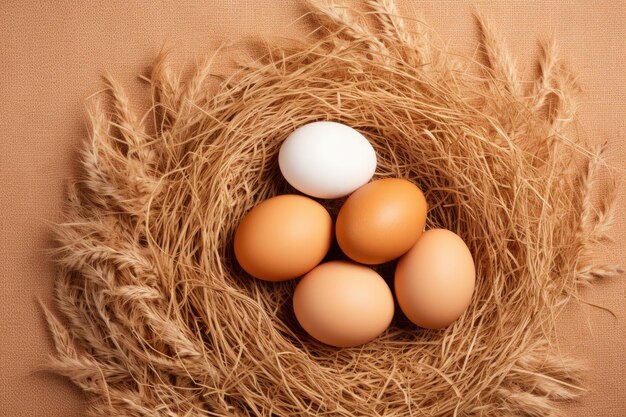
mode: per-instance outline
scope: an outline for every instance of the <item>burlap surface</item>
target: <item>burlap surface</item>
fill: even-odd
[[[81,416],[86,398],[63,379],[34,371],[44,363],[52,347],[35,298],[50,302],[55,271],[43,252],[50,244],[49,221],[58,221],[66,179],[75,174],[77,149],[86,133],[83,106],[87,97],[102,86],[100,76],[107,69],[137,94],[142,89],[136,75],[143,73],[164,42],[176,48],[172,58],[188,62],[224,41],[248,35],[300,36],[312,27],[304,20],[293,23],[303,10],[297,1],[243,1],[216,0],[175,2],[99,2],[91,1],[54,3],[32,1],[10,1],[0,5],[0,292],[0,416]],[[584,90],[581,103],[582,132],[595,142],[611,141],[608,163],[626,170],[626,2],[618,1],[597,2],[545,0],[478,2],[482,11],[493,17],[527,75],[536,69],[532,59],[538,51],[537,39],[554,33],[564,53],[579,74]],[[609,309],[617,316],[584,304],[571,304],[561,316],[557,348],[585,361],[590,369],[587,380],[590,393],[578,402],[564,406],[570,416],[626,416],[626,358],[626,286],[623,280],[599,283],[584,294],[585,300]],[[404,12],[422,9],[427,21],[453,48],[470,54],[474,51],[476,29],[471,16],[472,4],[454,1],[402,2]],[[617,243],[598,255],[608,261],[625,263],[626,257],[626,192],[621,193],[614,235]]]

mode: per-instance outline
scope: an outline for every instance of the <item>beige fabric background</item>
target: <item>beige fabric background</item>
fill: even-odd
[[[0,6],[0,285],[0,416],[81,416],[86,398],[63,379],[35,371],[45,362],[51,346],[35,298],[50,302],[55,271],[43,252],[51,244],[47,222],[59,220],[64,184],[76,168],[76,150],[85,134],[84,102],[88,96],[103,86],[99,77],[105,69],[140,93],[136,76],[145,70],[164,42],[176,47],[175,60],[191,62],[198,53],[208,52],[221,41],[254,34],[286,36],[300,35],[310,28],[305,20],[293,23],[303,10],[297,1],[239,0],[134,2],[50,2],[6,0]],[[608,162],[623,169],[626,165],[626,2],[620,1],[479,1],[482,10],[493,17],[528,75],[535,69],[531,59],[538,51],[537,38],[553,33],[560,42],[562,50],[579,72],[585,91],[582,102],[583,132],[594,141],[612,141]],[[587,380],[591,392],[581,401],[564,406],[570,416],[626,416],[625,360],[626,334],[626,293],[623,279],[601,283],[584,294],[585,299],[612,310],[616,317],[600,309],[573,303],[560,318],[560,333],[556,347],[586,362],[590,369]],[[456,49],[472,54],[476,32],[469,2],[441,1],[402,2],[404,12],[422,9],[429,24]],[[622,193],[615,233],[618,242],[598,255],[608,260],[622,263],[626,258],[626,199]]]

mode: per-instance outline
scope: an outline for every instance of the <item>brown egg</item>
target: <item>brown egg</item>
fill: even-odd
[[[295,278],[304,274],[319,264],[329,250],[333,237],[333,226],[331,217],[323,206],[310,198],[298,195],[281,195],[265,201],[254,207],[244,218],[239,225],[235,234],[234,243],[235,255],[241,267],[254,277],[268,281],[280,281]]]
[[[378,264],[390,261],[400,256],[409,250],[421,235],[426,222],[427,204],[423,194],[419,188],[407,180],[394,178],[389,178],[371,182],[360,188],[349,197],[343,205],[338,215],[336,225],[336,234],[339,245],[345,254],[355,261],[366,264]]]
[[[293,298],[294,311],[297,319],[306,332],[321,342],[338,347],[348,347],[360,345],[370,341],[378,336],[390,325],[394,312],[394,303],[392,293],[383,278],[370,268],[349,261],[331,261],[318,266],[304,276],[297,286]]]
[[[421,327],[433,329],[446,327],[461,316],[471,302],[475,284],[475,268],[472,256],[464,241],[453,232],[443,229],[433,229],[424,232],[412,249],[401,257],[395,270],[395,291],[399,306],[404,313],[412,322]]]

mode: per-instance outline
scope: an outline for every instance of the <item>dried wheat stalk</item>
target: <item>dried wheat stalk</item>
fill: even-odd
[[[314,1],[312,10],[329,32],[301,47],[270,46],[264,59],[251,63],[226,81],[216,94],[208,95],[210,64],[198,67],[192,79],[184,81],[160,57],[149,79],[154,105],[147,117],[136,117],[121,86],[108,77],[113,109],[98,103],[90,114],[93,129],[82,155],[83,175],[69,191],[65,222],[56,229],[59,247],[53,252],[61,270],[56,289],[57,317],[46,309],[56,351],[49,368],[68,377],[91,395],[90,416],[310,416],[558,416],[555,401],[574,398],[581,393],[579,367],[553,350],[554,317],[582,283],[619,274],[619,267],[597,265],[590,259],[591,247],[606,240],[613,216],[611,198],[595,203],[590,192],[607,174],[601,153],[581,152],[586,146],[566,130],[574,109],[575,83],[550,42],[545,49],[539,79],[527,92],[499,36],[481,16],[482,40],[488,64],[482,76],[455,69],[482,66],[453,59],[425,37],[426,31],[401,18],[391,0],[368,1],[376,26],[369,27],[348,9]],[[431,207],[428,227],[442,226],[460,233],[473,252],[478,270],[475,297],[465,316],[441,332],[417,329],[398,314],[387,333],[363,347],[339,350],[315,342],[299,328],[290,309],[294,282],[271,284],[248,278],[232,259],[232,232],[248,208],[277,193],[292,191],[277,170],[276,155],[282,140],[295,128],[312,120],[341,120],[366,134],[378,151],[378,177],[397,176],[408,178],[424,189]]]

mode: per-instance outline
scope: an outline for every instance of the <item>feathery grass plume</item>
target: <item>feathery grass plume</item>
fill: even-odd
[[[540,74],[530,95],[522,90],[513,62],[492,27],[480,19],[489,71],[456,71],[460,67],[485,69],[483,64],[453,57],[418,32],[409,32],[391,0],[369,1],[370,19],[358,19],[349,8],[312,1],[313,12],[327,28],[298,46],[268,45],[267,54],[229,77],[216,89],[210,62],[199,66],[189,82],[169,66],[164,54],[158,58],[148,79],[154,105],[143,118],[135,115],[121,87],[109,76],[110,110],[98,101],[90,113],[93,130],[82,154],[83,174],[69,190],[65,222],[56,227],[58,246],[52,253],[60,268],[55,294],[58,319],[46,310],[56,352],[49,368],[68,377],[90,395],[89,416],[188,416],[557,416],[559,402],[582,394],[581,367],[554,349],[555,317],[567,302],[578,296],[578,285],[621,274],[620,268],[594,263],[588,253],[605,239],[613,216],[611,196],[591,197],[594,182],[607,171],[597,155],[566,128],[575,109],[576,80],[564,68],[553,44],[544,49]],[[237,224],[252,206],[276,194],[293,191],[280,174],[276,158],[282,141],[294,128],[315,120],[337,120],[358,129],[370,140],[378,155],[377,178],[397,176],[412,180],[424,190],[429,204],[428,227],[444,227],[461,234],[475,258],[477,283],[473,301],[463,316],[448,328],[435,331],[416,328],[398,313],[386,333],[364,346],[339,350],[314,341],[299,327],[292,312],[291,300],[295,282],[269,283],[249,278],[234,261],[232,239]],[[341,201],[324,201],[331,212],[336,214]],[[389,265],[378,268],[388,280],[393,270]]]
[[[497,35],[490,20],[477,11],[475,16],[479,26],[481,39],[481,45],[486,56],[489,70],[494,79],[500,82],[512,95],[520,95],[522,90],[520,83],[518,71],[514,60],[504,45],[502,38]]]

